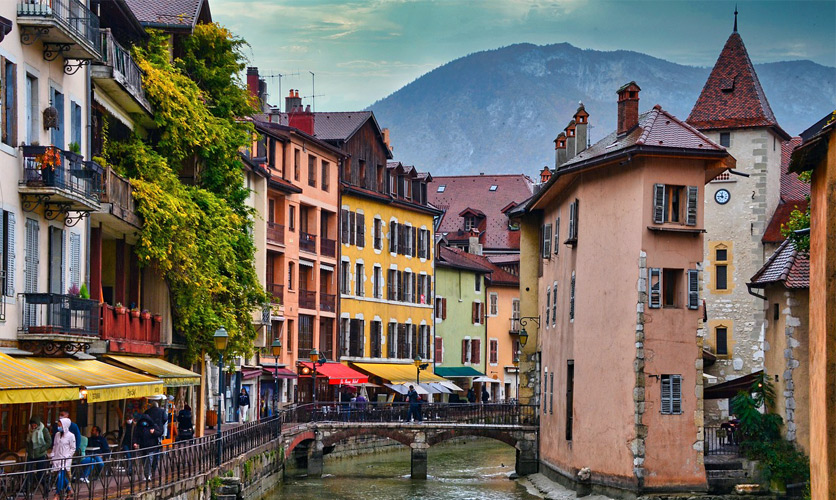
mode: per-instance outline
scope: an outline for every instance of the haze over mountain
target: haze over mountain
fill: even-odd
[[[521,44],[471,54],[448,63],[426,74],[370,107],[381,125],[390,129],[396,159],[437,175],[519,172],[535,175],[544,165],[554,166],[553,139],[568,123],[581,100],[590,114],[591,142],[597,141],[616,127],[616,89],[633,79],[641,86],[640,110],[645,111],[658,104],[682,120],[686,119],[711,69],[677,64],[636,52],[584,50],[565,43],[544,46]],[[801,60],[754,65],[770,104],[781,126],[791,135],[796,135],[836,107],[836,68]]]

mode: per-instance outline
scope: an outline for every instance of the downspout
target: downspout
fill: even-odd
[[[92,112],[93,92],[91,80],[91,70],[89,64],[85,66],[85,90],[87,98],[86,121],[86,149],[88,157],[92,162]],[[85,276],[84,281],[88,286],[88,291],[90,288],[90,273],[91,259],[90,255],[91,241],[91,216],[85,217]]]

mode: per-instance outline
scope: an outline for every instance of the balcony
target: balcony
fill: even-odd
[[[285,226],[277,223],[267,221],[267,241],[274,244],[281,245],[285,245]]]
[[[100,211],[93,213],[92,218],[94,223],[99,222],[112,228],[118,233],[130,233],[141,227],[141,221],[135,210],[135,203],[133,193],[133,187],[129,181],[115,172],[110,166],[103,170],[102,181],[102,187],[100,196],[101,206]]]
[[[102,168],[94,162],[83,161],[81,156],[68,151],[63,151],[52,146],[22,146],[23,173],[19,186],[24,211],[31,212],[40,205],[44,205],[44,216],[50,220],[54,220],[62,213],[66,215],[69,211],[86,212],[99,210],[100,206],[99,202],[101,191]],[[73,225],[79,221],[77,217],[73,222],[68,216],[66,225]]]
[[[18,295],[21,306],[21,325],[18,332],[27,335],[39,336],[43,340],[56,336],[87,336],[94,337],[99,335],[99,316],[98,301],[89,299],[83,299],[76,296],[48,293],[24,293]]]
[[[336,312],[335,303],[336,305],[336,295],[324,293],[320,293],[320,310],[327,312]]]
[[[30,45],[39,40],[43,43],[43,56],[45,60],[52,61],[63,55],[64,59],[97,60],[101,57],[101,42],[98,17],[94,14],[79,0],[19,0],[17,7],[17,21],[20,28],[21,44]],[[67,65],[75,68],[75,72],[81,66]]]
[[[309,309],[314,310],[316,309],[316,292],[302,289],[299,293],[299,308]]]
[[[300,231],[300,237],[299,246],[301,250],[311,253],[316,253],[316,235]]]
[[[102,29],[101,34],[101,41],[102,59],[91,66],[91,77],[99,87],[115,100],[122,107],[130,113],[146,114],[150,118],[152,108],[145,95],[142,83],[142,77],[140,69],[137,64],[132,58],[129,51],[123,48],[113,37],[110,29]]]
[[[123,307],[114,307],[107,304],[100,304],[101,324],[101,339],[108,343],[108,352],[119,353],[127,353],[151,355],[163,355],[163,350],[160,342],[161,322],[161,316],[157,315],[153,316],[146,312],[129,311]]]
[[[266,286],[266,290],[267,294],[271,297],[271,303],[280,305],[284,303],[283,298],[284,285],[272,283],[268,283]]]
[[[510,321],[510,325],[509,334],[512,335],[518,335],[521,329],[520,321],[519,318],[511,318]]]
[[[322,238],[320,242],[320,251],[321,255],[329,257],[336,257],[336,240],[326,239]]]

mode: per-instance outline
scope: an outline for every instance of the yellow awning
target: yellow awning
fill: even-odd
[[[105,355],[105,359],[114,361],[138,371],[161,379],[166,387],[172,387],[200,385],[200,375],[187,369],[158,358],[139,357],[115,355]]]
[[[78,360],[70,358],[22,358],[20,361],[39,370],[53,374],[67,381],[80,386],[87,391],[87,402],[92,403],[131,398],[139,398],[163,393],[163,383],[159,379],[136,373],[94,360]]]
[[[3,353],[0,353],[0,404],[14,404],[59,401],[79,400],[79,386],[53,376],[40,370],[34,368]]]
[[[352,363],[352,365],[362,370],[386,380],[394,384],[407,384],[416,382],[416,368],[414,364],[369,363]],[[420,379],[421,383],[428,382],[442,382],[447,380],[433,373],[431,363],[428,369],[420,371]]]

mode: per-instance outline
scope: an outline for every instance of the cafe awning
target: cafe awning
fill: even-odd
[[[464,366],[460,367],[435,367],[435,373],[440,376],[448,378],[466,378],[484,376],[484,374],[473,368],[468,366]]]
[[[79,400],[79,386],[32,367],[20,361],[0,352],[0,404],[15,404],[60,401]]]
[[[162,379],[165,387],[170,387],[191,386],[200,384],[200,375],[192,371],[158,358],[114,355],[107,355],[103,357],[107,360],[114,361],[134,371],[137,371],[150,376]]]
[[[163,393],[163,382],[159,379],[136,373],[94,360],[79,360],[71,358],[21,358],[21,362],[38,370],[50,373],[73,384],[80,386],[87,391],[87,402],[92,403],[131,398],[139,398]]]
[[[417,374],[415,364],[373,363],[352,363],[357,368],[395,384],[404,384],[415,383]],[[445,379],[432,372],[434,371],[430,367],[420,372],[420,382],[441,382]]]
[[[317,376],[327,378],[330,385],[354,385],[368,382],[368,377],[364,374],[357,371],[341,363],[335,362],[328,362],[322,365],[317,365]],[[300,362],[301,365],[312,371],[312,362]],[[310,374],[304,374],[303,377],[310,377]]]
[[[755,381],[761,374],[762,370],[731,380],[718,384],[704,386],[703,398],[707,400],[714,399],[723,399],[735,397],[740,391],[748,392]]]

